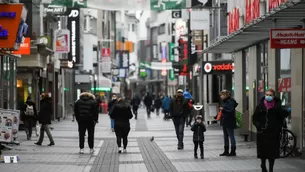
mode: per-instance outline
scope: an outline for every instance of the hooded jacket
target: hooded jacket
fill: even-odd
[[[88,92],[84,92],[82,93],[81,94],[79,100],[76,101],[74,108],[75,117],[78,122],[85,121],[92,121],[92,120],[96,122],[98,121],[98,105],[93,94]]]
[[[235,99],[234,99],[230,97],[224,100],[223,99],[222,111],[222,115],[221,124],[224,126],[222,127],[231,128],[235,129],[236,128],[236,124],[235,109],[238,105],[238,104]]]
[[[184,98],[187,99],[193,99],[192,94],[191,96],[190,92],[186,91],[183,93]]]

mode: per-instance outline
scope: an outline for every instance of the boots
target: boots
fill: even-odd
[[[262,164],[261,166],[262,172],[268,172],[266,167],[267,166]]]
[[[197,159],[198,159],[198,156],[196,151],[194,154],[194,158]]]
[[[218,156],[228,156],[229,154],[229,146],[224,146],[224,152]]]
[[[236,146],[232,146],[231,149],[231,151],[229,155],[227,156],[236,156]]]

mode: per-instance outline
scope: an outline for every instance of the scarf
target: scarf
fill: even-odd
[[[264,104],[265,106],[268,110],[273,108],[275,105],[275,101],[273,100],[269,102],[265,100],[264,99]]]

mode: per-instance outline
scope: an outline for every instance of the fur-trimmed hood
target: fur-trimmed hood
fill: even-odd
[[[88,92],[84,92],[80,94],[80,99],[84,100],[88,100],[91,99],[95,100],[95,97],[92,93]]]

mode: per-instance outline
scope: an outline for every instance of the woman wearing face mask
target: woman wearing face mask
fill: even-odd
[[[252,122],[255,126],[257,130],[257,157],[261,160],[261,164],[262,172],[268,172],[266,165],[267,158],[269,162],[269,172],[273,172],[274,162],[275,164],[275,159],[279,158],[280,154],[280,133],[283,126],[283,122],[285,118],[288,114],[288,112],[281,108],[281,100],[275,96],[275,92],[272,88],[266,91],[265,96],[261,99],[260,103],[256,108],[254,113]]]

